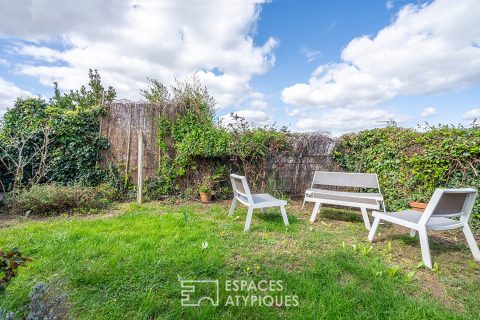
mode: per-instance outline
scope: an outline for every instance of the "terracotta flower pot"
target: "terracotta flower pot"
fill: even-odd
[[[211,202],[212,200],[212,194],[207,192],[199,192],[200,196],[200,201],[205,203],[207,202]]]
[[[427,207],[427,203],[419,202],[410,202],[409,204],[412,209],[416,211],[423,212],[424,212],[425,208]]]

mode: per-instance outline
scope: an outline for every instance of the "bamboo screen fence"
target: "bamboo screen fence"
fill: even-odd
[[[159,149],[158,138],[157,120],[169,110],[168,106],[119,100],[106,105],[106,113],[101,120],[100,134],[108,140],[110,147],[103,157],[102,164],[106,165],[112,161],[119,167],[122,174],[128,174],[133,181],[137,181],[138,142],[137,135],[138,131],[143,131],[143,178],[147,180],[156,176],[161,153]],[[298,133],[289,134],[293,148],[287,152],[270,156],[265,163],[263,175],[274,180],[274,187],[280,192],[295,195],[303,194],[304,190],[310,186],[314,171],[318,170],[331,171],[339,171],[340,169],[333,160],[331,154],[335,143],[335,139],[327,135],[319,133],[304,134]],[[266,183],[263,183],[261,189],[267,188]]]
[[[141,131],[143,136],[144,153],[143,158],[143,169],[144,179],[155,178],[160,155],[159,145],[157,142],[157,119],[163,114],[164,106],[147,103],[139,103],[119,100],[112,103],[106,106],[106,113],[101,120],[100,129],[100,134],[108,140],[110,147],[108,151],[104,154],[103,163],[105,165],[111,162],[115,163],[120,169],[122,174],[128,174],[135,182],[137,177],[138,149],[138,132]]]

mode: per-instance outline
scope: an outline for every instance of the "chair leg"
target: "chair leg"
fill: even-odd
[[[368,238],[369,241],[372,242],[375,234],[378,228],[380,221],[380,217],[375,217],[374,221],[369,233]]]
[[[425,266],[431,269],[432,269],[432,263],[429,246],[427,231],[428,230],[424,229],[418,231],[420,240],[422,256],[423,260]]]
[[[413,239],[416,235],[416,230],[415,229],[411,229],[410,231],[410,235]]]
[[[249,230],[250,226],[253,213],[253,209],[254,208],[250,207],[248,209],[247,215],[246,222],[244,230],[245,232]]]
[[[281,211],[283,219],[285,225],[287,226],[289,225],[288,218],[286,212],[285,206],[280,206]]]
[[[480,260],[480,251],[477,244],[473,234],[468,224],[465,224],[463,228],[463,231],[468,244],[473,255],[475,260]]]
[[[305,196],[303,201],[302,208],[303,211],[304,207],[306,200],[305,202],[306,198]]]
[[[233,214],[235,210],[236,206],[238,200],[235,198],[234,198],[231,205],[228,216],[231,217]]]
[[[267,208],[262,208],[262,211],[264,214],[267,213]]]
[[[361,210],[365,226],[367,230],[371,230],[371,226],[368,215],[367,210],[366,208],[361,208]]]
[[[315,221],[317,213],[319,212],[321,205],[321,203],[320,202],[316,202],[313,210],[311,215],[310,222],[314,223],[313,222]]]

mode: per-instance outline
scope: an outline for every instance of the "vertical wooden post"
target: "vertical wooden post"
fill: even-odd
[[[141,130],[139,130],[138,133],[138,152],[137,159],[138,157],[137,172],[137,202],[138,204],[142,204],[142,200],[143,178],[143,134]]]

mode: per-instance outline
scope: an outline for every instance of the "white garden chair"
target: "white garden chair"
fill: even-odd
[[[247,182],[246,177],[233,174],[230,175],[234,194],[234,198],[228,215],[230,218],[233,214],[238,201],[248,207],[247,217],[244,231],[248,231],[250,227],[253,211],[252,209],[261,208],[264,213],[266,212],[266,208],[273,207],[280,207],[284,223],[287,227],[289,224],[285,207],[288,201],[277,199],[268,194],[251,194],[250,189]]]
[[[381,220],[409,228],[411,231],[410,235],[413,236],[418,232],[420,240],[423,262],[428,268],[432,268],[432,264],[428,241],[427,230],[446,230],[462,228],[465,237],[475,260],[480,260],[480,252],[475,240],[474,236],[468,224],[477,193],[476,189],[466,188],[461,189],[436,189],[425,210],[423,213],[411,210],[406,210],[398,212],[388,213],[374,211],[373,215],[375,218],[372,227],[368,236],[369,241],[372,241]]]

